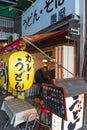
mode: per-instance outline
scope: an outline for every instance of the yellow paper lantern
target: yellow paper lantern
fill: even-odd
[[[23,51],[17,51],[19,52],[14,52],[14,53],[10,55],[9,60],[8,73],[9,77],[9,81],[12,88],[18,91],[24,91],[30,88],[32,85],[34,77],[34,61],[32,55],[27,52]]]

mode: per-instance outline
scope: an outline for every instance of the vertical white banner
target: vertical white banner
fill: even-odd
[[[64,121],[64,129],[62,130],[77,130],[81,128],[82,128],[83,124],[83,118],[84,104],[84,94],[82,94],[77,96],[66,98],[67,111],[68,117],[68,121]]]
[[[52,114],[52,130],[61,130],[62,126],[62,118],[61,118],[54,114]]]

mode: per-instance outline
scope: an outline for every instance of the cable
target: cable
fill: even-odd
[[[38,120],[36,120],[39,124],[49,128],[49,130],[53,130],[49,127],[51,126],[45,125],[47,124],[42,123]]]

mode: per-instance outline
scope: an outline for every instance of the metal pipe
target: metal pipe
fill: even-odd
[[[33,6],[33,1],[31,0],[27,0],[32,3]]]
[[[9,5],[11,6],[2,7],[0,10],[0,11],[8,9],[11,7],[15,7],[15,5]]]
[[[30,41],[26,38],[23,37],[23,40],[31,45],[44,55],[54,62],[57,66],[57,67],[61,67],[62,68],[68,72],[75,77],[75,75],[64,67],[60,64],[54,60],[54,59],[49,56],[43,51]]]
[[[18,11],[23,12],[23,10],[16,8],[11,6],[10,8],[9,6],[9,11],[15,10]]]
[[[2,2],[12,4],[16,4],[18,3],[7,0],[0,0],[0,2]]]

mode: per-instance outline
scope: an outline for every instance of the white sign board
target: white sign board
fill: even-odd
[[[52,130],[61,130],[62,128],[62,119],[56,115],[54,114],[52,114]]]
[[[28,9],[27,10],[27,11],[23,13],[22,18],[22,36],[34,34],[43,29],[49,26],[58,21],[71,14],[75,14],[79,15],[76,13],[80,12],[78,10],[79,4],[79,0],[36,0],[36,2]]]
[[[84,109],[84,94],[79,95],[74,97],[70,97],[66,98],[67,112],[68,116],[68,120],[66,121],[61,119],[61,118],[54,114],[52,114],[52,130],[77,130],[83,127],[83,117],[84,113],[83,115]],[[63,120],[63,125],[62,123]]]
[[[77,130],[81,128],[82,128],[83,124],[83,118],[84,104],[84,94],[83,94],[73,97],[66,98],[67,111],[68,115],[68,121],[64,121],[64,129],[62,130]]]

